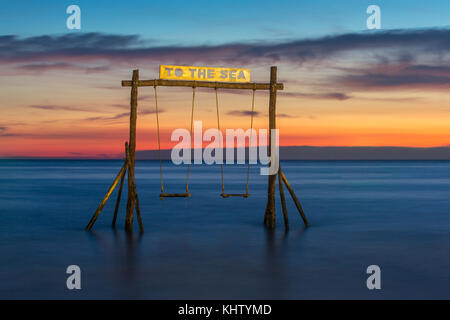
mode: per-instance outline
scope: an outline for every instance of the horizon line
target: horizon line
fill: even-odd
[[[406,159],[402,156],[391,155],[391,158],[381,159],[378,157],[371,159],[370,155],[357,155],[356,160],[354,155],[329,155],[325,154],[319,155],[315,154],[316,158],[306,155],[306,159],[301,159],[301,155],[297,155],[300,159],[293,159],[296,155],[288,155],[287,159],[279,159],[285,161],[307,160],[316,161],[324,160],[327,161],[372,161],[378,161],[382,160],[393,161],[405,161],[409,160],[414,161],[446,161],[450,160],[450,152],[447,158],[438,157],[434,160],[432,153],[425,156],[415,155],[420,158]],[[0,160],[60,160],[118,160],[123,159],[122,153],[100,154],[90,154],[78,153],[73,154],[54,156],[36,155],[38,156],[26,155],[0,155]],[[450,145],[426,147],[394,146],[321,146],[298,145],[294,146],[279,146],[282,151],[290,148],[323,150],[324,151],[332,149],[353,150],[363,149],[362,151],[371,151],[376,150],[380,151],[401,150],[421,151],[432,150],[450,150]],[[159,149],[145,149],[141,150],[136,150],[136,154],[148,152],[157,152]],[[247,149],[250,147],[246,146],[245,147],[223,148],[236,150],[243,149]],[[161,149],[165,154],[173,149]],[[139,160],[147,160],[151,161],[156,159],[136,159]],[[201,149],[199,148],[192,148],[191,151]],[[389,154],[385,154],[384,156],[389,156]],[[171,159],[162,159],[165,161]],[[200,148],[203,150],[206,148]]]

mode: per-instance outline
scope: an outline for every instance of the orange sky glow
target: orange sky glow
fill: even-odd
[[[450,145],[450,95],[449,86],[445,81],[441,84],[417,83],[423,72],[432,72],[442,79],[442,70],[430,67],[405,65],[405,63],[369,64],[362,69],[360,62],[347,58],[337,63],[322,62],[315,65],[293,65],[286,63],[278,63],[278,79],[285,84],[285,90],[279,93],[277,104],[277,127],[280,129],[280,146],[385,146],[434,147]],[[121,87],[121,81],[130,79],[132,70],[139,67],[141,79],[158,79],[158,64],[154,62],[139,62],[120,62],[113,68],[99,69],[95,71],[48,68],[44,70],[24,70],[23,66],[4,64],[0,76],[0,157],[83,157],[104,158],[120,156],[123,152],[123,145],[128,139],[130,89]],[[161,147],[165,149],[173,147],[177,143],[169,141],[172,131],[178,128],[189,129],[192,91],[188,88],[172,88],[162,87],[158,89],[161,130]],[[250,129],[251,91],[242,92],[219,90],[221,129]],[[137,135],[137,150],[157,149],[155,105],[153,87],[139,88]],[[204,130],[217,127],[214,90],[198,89],[196,97],[194,120],[202,120]],[[254,128],[268,128],[268,92],[257,91],[256,98]],[[240,65],[235,67],[249,67],[252,71],[252,80],[256,82],[268,82],[270,64],[260,63],[254,66]],[[409,85],[392,83],[406,79]],[[398,77],[403,71],[407,76]],[[77,61],[76,57],[68,61]]]

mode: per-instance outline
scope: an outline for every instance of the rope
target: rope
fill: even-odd
[[[193,120],[195,100],[196,84],[195,80],[194,82],[193,89],[192,101],[191,116],[191,126],[190,130],[191,140],[191,147],[189,151],[190,152],[192,157],[192,148],[193,130]],[[186,192],[189,193],[189,184],[190,166],[190,162],[188,165],[187,173]]]
[[[221,132],[220,127],[219,107],[218,93],[218,89],[216,85],[215,89],[216,103],[217,119],[217,123],[218,131]],[[222,158],[221,168],[221,173],[222,189],[222,193],[225,193],[224,179],[223,168],[223,160]],[[223,150],[222,143],[222,139],[219,139],[219,147],[222,153],[222,157],[223,157]]]
[[[156,116],[157,122],[157,128],[158,148],[159,155],[160,169],[160,177],[161,189],[161,193],[164,193],[163,181],[162,162],[161,148],[160,139],[160,135],[159,116],[158,104],[157,93],[157,88],[156,84],[154,85],[155,101]]]
[[[157,126],[158,148],[159,159],[160,165],[160,173],[161,193],[164,193],[163,180],[162,161],[160,132],[159,117],[159,112],[157,94],[157,86],[155,82],[154,87],[155,99],[155,103]],[[190,129],[191,139],[191,147],[192,145],[192,141],[194,122],[194,110],[195,104],[196,84],[194,80],[193,90],[191,112],[191,125]],[[252,136],[254,117],[255,97],[256,87],[256,83],[253,89],[252,101],[251,120],[251,132],[249,140],[249,157],[250,155],[250,148],[252,144]],[[218,89],[216,85],[215,90],[216,102],[217,122],[217,126],[220,133],[220,117],[219,108]],[[248,195],[249,188],[250,166],[250,159],[248,159],[247,177],[246,186],[246,195]],[[187,171],[186,192],[189,193],[190,162],[189,162]],[[223,164],[222,162],[221,167],[222,193],[225,193],[223,165]],[[222,139],[219,140],[219,146],[223,153]]]
[[[251,126],[250,130],[251,130],[249,141],[248,156],[249,154],[248,165],[247,176],[246,189],[246,193],[248,196],[249,187],[250,167],[250,150],[252,143],[252,139],[253,123],[254,113],[255,99],[256,85],[255,83],[253,90],[252,101],[251,120]]]

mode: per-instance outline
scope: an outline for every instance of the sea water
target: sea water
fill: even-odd
[[[277,227],[273,233],[262,227],[267,195],[267,177],[259,175],[258,166],[251,168],[249,198],[221,198],[220,166],[192,165],[189,179],[192,198],[160,199],[159,161],[138,161],[136,165],[136,180],[145,232],[141,236],[135,220],[135,232],[129,235],[123,231],[126,200],[125,186],[116,229],[110,228],[118,190],[113,193],[90,233],[83,230],[123,164],[120,160],[0,160],[0,298],[65,299],[306,299],[322,298],[345,299],[413,299],[450,298],[450,162],[414,161],[282,161],[282,168],[300,200],[311,225],[306,229],[285,187],[285,191],[289,213],[290,231],[285,233],[278,191],[276,201]],[[165,192],[176,193],[185,192],[187,167],[163,162]],[[246,166],[227,166],[223,168],[226,193],[245,193]],[[381,290],[368,290],[366,268],[377,264],[381,270]],[[68,265],[78,265],[81,270],[81,290],[67,290]]]

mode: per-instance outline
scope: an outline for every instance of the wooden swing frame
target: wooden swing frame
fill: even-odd
[[[131,87],[130,110],[130,120],[129,143],[125,143],[125,162],[106,194],[99,206],[86,227],[87,230],[91,230],[106,203],[120,180],[120,185],[115,208],[112,226],[115,227],[120,200],[126,172],[128,171],[128,194],[125,223],[125,229],[131,232],[133,224],[134,208],[136,210],[140,231],[144,231],[139,204],[135,180],[135,161],[137,106],[138,98],[138,87],[145,87],[167,86],[172,87],[194,87],[212,88],[216,89],[216,94],[218,88],[227,89],[254,90],[269,90],[269,154],[271,149],[271,130],[276,128],[276,103],[277,91],[285,89],[283,83],[277,83],[277,67],[272,65],[270,75],[270,83],[232,83],[200,81],[172,80],[154,79],[156,80],[139,80],[139,70],[133,70],[132,80],[122,80],[122,87]],[[287,231],[289,227],[287,208],[283,187],[283,183],[287,188],[306,227],[308,227],[309,223],[301,205],[293,189],[289,183],[280,166],[276,174],[268,176],[268,195],[264,219],[264,225],[270,229],[275,229],[275,188],[277,175],[285,228]],[[180,196],[180,194],[164,194],[165,197]],[[227,197],[238,195],[236,194],[222,194]]]

